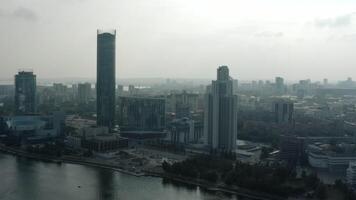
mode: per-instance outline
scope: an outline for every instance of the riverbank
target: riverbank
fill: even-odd
[[[247,199],[262,200],[282,200],[287,199],[281,197],[264,193],[260,192],[252,191],[244,188],[228,186],[221,184],[215,184],[199,179],[193,179],[186,177],[179,176],[162,172],[145,171],[146,175],[164,178],[165,179],[174,181],[186,184],[198,186],[210,191],[213,191],[226,193],[239,196],[249,198]]]
[[[145,176],[157,177],[190,185],[198,186],[203,188],[209,191],[217,192],[221,192],[233,195],[235,195],[255,200],[280,200],[285,199],[280,197],[258,192],[242,188],[223,185],[212,184],[212,183],[203,180],[191,179],[187,177],[183,177],[165,173],[163,170],[145,170],[142,172],[138,173],[125,170],[121,167],[116,165],[105,163],[101,160],[99,161],[95,159],[84,158],[71,156],[63,156],[59,158],[55,157],[51,157],[43,155],[30,153],[24,151],[20,149],[8,147],[0,144],[0,151],[6,153],[18,156],[41,161],[57,163],[59,164],[64,163],[76,164],[101,168],[107,169],[134,176],[138,177]]]
[[[122,173],[139,177],[146,175],[143,173],[138,173],[125,170],[122,167],[106,163],[100,160],[84,158],[71,156],[63,156],[59,158],[57,157],[53,157],[37,154],[29,153],[19,149],[15,148],[8,147],[1,144],[0,147],[0,151],[6,153],[18,156],[36,160],[48,162],[51,162],[59,164],[63,163],[78,164],[82,165],[95,167],[117,171]]]

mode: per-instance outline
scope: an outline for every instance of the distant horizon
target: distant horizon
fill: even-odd
[[[164,82],[168,80],[184,82],[192,81],[195,82],[207,82],[209,83],[216,78],[211,79],[207,78],[185,78],[155,77],[133,77],[131,78],[116,78],[116,84],[119,84],[123,82]],[[64,83],[69,84],[69,82],[74,83],[83,83],[88,82],[92,84],[96,83],[96,77],[66,77],[60,78],[62,77],[56,78],[39,78],[37,75],[37,82],[40,83],[48,82],[49,83]],[[275,77],[268,79],[236,79],[241,83],[250,83],[253,81],[269,81],[274,84]],[[0,85],[6,85],[14,83],[14,78],[10,79],[4,79],[0,78]],[[285,84],[290,84],[297,83],[301,80],[306,80],[310,78],[306,78],[297,80],[291,80],[283,77]],[[344,77],[346,78],[338,80],[336,79],[328,79],[328,84],[336,84],[342,81],[346,81],[348,77]],[[320,82],[322,85],[323,79],[310,79],[312,83]],[[352,79],[354,82],[356,80]]]

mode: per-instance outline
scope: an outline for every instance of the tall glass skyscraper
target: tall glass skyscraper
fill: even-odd
[[[115,60],[115,46],[116,30],[106,31],[98,30],[97,33],[97,84],[96,88],[97,94],[97,126],[105,126],[112,130],[115,124]]]
[[[34,75],[32,71],[30,71],[20,70],[15,76],[15,110],[17,114],[27,114],[36,112],[36,75]]]

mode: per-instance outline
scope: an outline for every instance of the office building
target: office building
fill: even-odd
[[[349,166],[346,171],[346,181],[349,186],[350,187],[354,189],[356,188],[356,161],[351,161],[349,164]]]
[[[87,104],[89,101],[91,97],[91,84],[89,83],[80,83],[82,84],[78,84],[78,102],[83,104]]]
[[[52,86],[54,93],[54,99],[55,105],[60,105],[65,102],[70,101],[72,100],[72,96],[68,90],[68,86],[62,83],[53,83],[53,88]]]
[[[128,146],[128,139],[122,137],[118,134],[114,133],[109,133],[108,127],[84,127],[79,129],[79,134],[77,135],[67,137],[67,141],[66,145],[71,148],[78,149],[86,149],[92,152],[94,156],[98,156],[104,158],[113,158],[119,150]]]
[[[118,104],[119,109],[118,116],[118,122],[120,130],[127,131],[139,130],[140,131],[162,131],[165,127],[165,99],[159,98],[154,98],[132,97],[119,97]]]
[[[180,119],[176,119],[174,120],[170,123],[169,124],[167,128],[169,132],[169,137],[168,139],[171,143],[172,144],[176,146],[184,146],[188,144],[198,143],[199,139],[203,136],[203,128],[202,123],[196,122],[194,120],[187,118],[182,118]]]
[[[25,114],[32,113],[36,112],[36,75],[34,75],[32,71],[19,71],[17,75],[15,75],[15,109],[16,113],[21,114]]]
[[[117,85],[117,89],[116,94],[118,96],[123,96],[124,92],[124,86],[122,85]]]
[[[120,96],[118,100],[118,123],[120,130],[120,135],[124,137],[128,138],[130,147],[144,144],[151,144],[157,145],[166,136],[165,127],[166,129],[165,106],[165,99],[161,98],[154,98],[132,97],[124,97]]]
[[[97,32],[97,88],[96,86],[97,94],[97,126],[105,126],[112,130],[115,125],[115,61],[116,63],[115,54],[115,45],[116,31],[106,32],[99,30]]]
[[[284,80],[282,77],[276,77],[275,80],[275,86],[276,94],[279,95],[283,95],[285,93],[285,89]]]
[[[171,93],[171,94],[167,96],[168,111],[171,112],[175,113],[177,118],[190,117],[190,113],[197,110],[198,109],[199,99],[199,94],[189,93],[184,90],[183,92],[179,93]]]
[[[278,124],[293,124],[294,120],[294,105],[292,101],[285,99],[278,99],[273,102],[273,110],[275,117],[275,122]]]
[[[15,90],[14,85],[0,85],[0,99],[6,97],[12,97],[14,96],[14,92]]]
[[[303,153],[303,141],[297,137],[293,135],[281,135],[280,138],[280,159],[287,161],[289,165],[290,164],[294,165],[297,164],[299,160],[300,161],[301,156]]]
[[[217,80],[212,81],[211,86],[208,86],[208,90],[206,95],[204,121],[204,134],[206,138],[206,142],[210,149],[212,150],[232,152],[236,149],[237,127],[237,96],[233,94],[233,81],[229,74],[229,70],[227,66],[220,66],[217,70]]]

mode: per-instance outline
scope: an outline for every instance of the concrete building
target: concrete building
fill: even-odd
[[[285,99],[276,99],[273,103],[273,110],[275,117],[275,122],[279,124],[292,124],[294,121],[294,105],[292,101]]]
[[[36,75],[34,75],[32,71],[19,71],[17,75],[15,75],[15,110],[17,114],[22,114],[35,113],[36,111]]]
[[[183,92],[179,93],[173,93],[167,96],[167,102],[168,106],[167,111],[175,113],[177,118],[190,117],[190,112],[192,111],[196,111],[198,108],[199,98],[199,94],[189,93],[184,90]]]
[[[203,135],[203,127],[201,123],[195,123],[195,121],[191,119],[187,118],[180,118],[182,119],[177,119],[172,121],[168,126],[169,141],[173,144],[177,146],[182,145],[186,145],[190,144],[197,143],[199,140]]]
[[[88,103],[91,97],[91,84],[89,83],[82,83],[78,84],[78,102],[84,104]]]
[[[14,96],[14,92],[15,90],[14,85],[0,85],[0,99],[4,97],[9,97],[9,96],[13,97]]]
[[[55,105],[59,105],[58,106],[67,101],[71,101],[73,100],[73,96],[69,89],[68,90],[68,86],[62,83],[53,83],[53,88],[52,86],[53,92],[53,96],[55,104]]]
[[[165,99],[161,98],[154,98],[132,97],[119,97],[118,102],[119,111],[118,114],[118,123],[121,131],[163,131],[165,128]]]
[[[75,149],[86,149],[94,153],[94,155],[108,158],[114,155],[119,149],[124,148],[128,146],[128,139],[122,137],[118,134],[113,133],[109,133],[108,127],[85,127],[80,129],[78,135],[72,136],[67,137],[67,146],[71,147]]]
[[[60,112],[57,112],[52,115],[40,116],[42,115],[26,115],[6,117],[4,120],[6,125],[5,128],[5,132],[7,133],[8,139],[7,141],[12,144],[28,144],[41,143],[53,138],[59,137],[63,134],[64,122],[64,113]]]
[[[97,34],[97,83],[96,87],[97,93],[97,126],[105,126],[112,130],[115,125],[115,64],[116,60],[115,55],[115,46],[116,30],[109,32],[104,32],[98,29]]]
[[[285,94],[285,90],[286,90],[284,83],[284,79],[281,77],[276,77],[275,80],[275,90],[277,95],[281,95]]]
[[[217,80],[212,81],[211,87],[210,85],[207,92],[205,104],[204,127],[204,134],[206,138],[206,143],[210,149],[220,151],[235,151],[236,147],[237,129],[237,96],[233,94],[233,81],[229,74],[229,70],[227,66],[220,66],[217,70]]]
[[[327,170],[330,172],[345,173],[345,171],[349,165],[350,162],[356,161],[356,155],[355,153],[356,145],[352,143],[341,143],[332,145],[332,144],[318,142],[311,144],[309,144],[307,148],[309,164],[313,167],[319,169]]]
[[[287,161],[290,164],[296,165],[300,159],[303,154],[303,140],[299,139],[295,136],[291,135],[281,135],[280,140],[280,159]]]
[[[356,189],[356,161],[354,161],[349,163],[349,166],[346,171],[346,181],[349,186],[354,189]]]
[[[118,96],[123,96],[124,92],[124,86],[122,85],[117,85],[117,89],[116,94]]]
[[[145,144],[157,144],[160,140],[164,138],[166,134],[165,130],[166,126],[165,109],[165,99],[161,98],[154,98],[132,97],[119,97],[118,102],[118,122],[120,130],[120,134],[124,137],[129,138],[129,146],[133,146]]]

